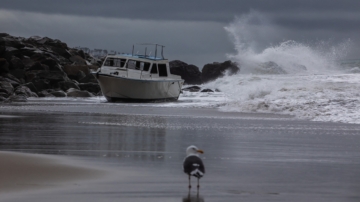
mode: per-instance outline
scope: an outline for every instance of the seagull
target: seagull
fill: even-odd
[[[198,183],[197,188],[199,188],[199,180],[205,173],[205,168],[203,163],[199,156],[199,154],[203,154],[204,152],[196,147],[197,146],[192,145],[187,148],[186,151],[187,156],[186,157],[184,160],[183,165],[183,170],[189,177],[189,189],[191,188],[191,184],[190,180],[191,176],[195,176],[197,179]]]

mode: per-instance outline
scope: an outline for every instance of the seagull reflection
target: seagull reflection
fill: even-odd
[[[197,191],[196,195],[191,195],[191,190],[189,187],[189,190],[188,195],[183,198],[182,201],[183,202],[205,202],[204,198],[203,197],[199,195],[199,189],[197,189]]]

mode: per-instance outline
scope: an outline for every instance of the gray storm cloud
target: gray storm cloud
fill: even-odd
[[[132,43],[143,42],[153,42],[167,45],[166,52],[169,59],[179,59],[197,65],[201,68],[205,63],[226,60],[226,54],[235,50],[233,42],[228,36],[224,28],[236,21],[236,16],[251,15],[251,9],[256,10],[262,14],[265,19],[271,21],[271,37],[257,39],[258,47],[264,47],[285,40],[295,40],[299,42],[314,43],[320,40],[331,41],[335,43],[350,39],[353,43],[353,47],[348,56],[350,58],[360,58],[360,38],[359,33],[360,11],[360,4],[353,0],[329,0],[325,1],[315,0],[297,0],[293,1],[283,0],[272,1],[258,0],[235,0],[213,1],[202,0],[194,1],[177,1],[157,0],[153,1],[113,0],[100,1],[66,0],[59,1],[37,0],[2,0],[0,14],[0,31],[14,35],[27,37],[35,35],[46,36],[59,39],[67,43],[71,46],[86,46],[92,48],[102,48],[111,50],[124,51],[130,50]],[[259,35],[254,30],[250,35]],[[267,30],[262,28],[258,30]]]

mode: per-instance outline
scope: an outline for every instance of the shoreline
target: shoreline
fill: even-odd
[[[89,168],[86,167],[80,162],[73,161],[60,156],[45,155],[39,154],[32,154],[8,151],[0,151],[0,160],[1,164],[0,169],[0,174],[1,178],[0,185],[0,193],[2,196],[7,195],[14,195],[21,192],[47,190],[57,188],[62,188],[75,185],[77,186],[81,185],[84,181],[99,179],[105,176],[105,171],[93,167]]]

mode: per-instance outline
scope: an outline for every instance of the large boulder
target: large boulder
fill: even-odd
[[[74,65],[87,65],[87,64],[86,60],[81,57],[77,55],[73,55],[75,56],[72,56],[68,59],[71,61],[72,61]]]
[[[24,65],[21,59],[15,56],[12,56],[10,63],[10,68],[11,70],[20,69],[24,69]]]
[[[179,60],[173,60],[175,61],[170,61],[169,66],[170,64],[170,70],[171,74],[179,75],[183,79],[185,84],[200,84],[202,83],[201,78],[201,73],[198,67],[194,65],[190,65],[186,63]]]
[[[11,83],[11,85],[15,88],[19,86],[22,82],[11,74],[7,73],[9,74],[2,74],[2,76],[0,76],[0,81],[6,81],[10,83]]]
[[[50,81],[50,82],[54,82],[56,83],[62,81],[69,81],[69,79],[65,73],[64,72],[60,72],[56,71],[55,72],[45,71],[40,71],[39,73],[38,71],[37,78],[44,79],[46,79]]]
[[[64,91],[60,90],[49,90],[48,92],[54,96],[57,97],[67,97],[67,95]]]
[[[240,70],[236,63],[235,63],[231,61],[226,61],[222,63],[215,62],[211,64],[207,64],[203,67],[202,72],[202,81],[205,83],[216,79],[224,76],[226,71],[227,73],[228,71],[229,75],[235,74]]]
[[[28,71],[37,70],[40,70],[49,71],[49,67],[46,65],[39,63],[41,62],[37,62],[35,63],[30,67],[26,70]]]
[[[0,45],[2,45],[8,47],[12,47],[17,49],[25,47],[25,46],[21,40],[18,40],[21,38],[15,37],[8,35],[9,36],[0,37]]]
[[[78,84],[78,85],[82,91],[83,90],[96,94],[98,94],[101,90],[101,89],[98,83],[82,83]]]
[[[32,92],[27,86],[20,86],[16,88],[14,92],[17,95],[23,95],[27,97],[38,97],[36,93]]]
[[[96,82],[95,78],[90,74],[91,71],[95,71],[99,68],[98,66],[90,65],[67,65],[63,67],[63,69],[64,71],[70,79],[73,79],[83,83],[92,82],[90,81],[94,81]],[[80,80],[84,79],[85,78],[84,82]],[[87,82],[86,81],[87,79]]]
[[[199,92],[201,89],[201,87],[197,86],[188,86],[190,87],[183,88],[182,91],[195,92]]]
[[[75,83],[71,81],[62,81],[57,83],[59,84],[58,85],[61,90],[66,91],[71,88],[77,89],[80,90],[79,86]]]
[[[10,82],[4,81],[0,81],[0,92],[2,92],[8,95],[10,95],[14,92],[14,88],[12,84]]]
[[[31,82],[27,83],[26,83],[21,86],[26,86],[27,87],[33,92],[38,93],[38,91],[35,85]]]
[[[38,96],[41,97],[56,97],[54,95],[50,93],[46,90],[41,90],[43,91],[38,92]],[[66,96],[66,95],[64,92],[65,96]]]
[[[79,83],[97,83],[97,80],[94,75],[90,74],[89,74],[84,77],[80,78],[80,74],[81,74],[80,72],[78,76],[79,80],[78,79]]]
[[[0,58],[0,74],[4,73],[8,73],[9,71],[9,64],[5,58]]]
[[[46,79],[34,79],[30,82],[32,83],[33,83],[33,84],[37,90],[38,91],[42,91],[46,89],[50,89],[51,87],[50,81]]]
[[[27,96],[23,94],[19,94],[21,95],[13,95],[9,97],[6,101],[7,102],[27,102]]]
[[[51,71],[62,71],[61,67],[58,62],[59,61],[57,61],[54,59],[49,57],[41,61],[41,64],[49,66],[48,67],[50,72]]]
[[[68,97],[93,97],[96,96],[91,93],[87,91],[82,91],[72,88],[70,89],[66,92]]]

